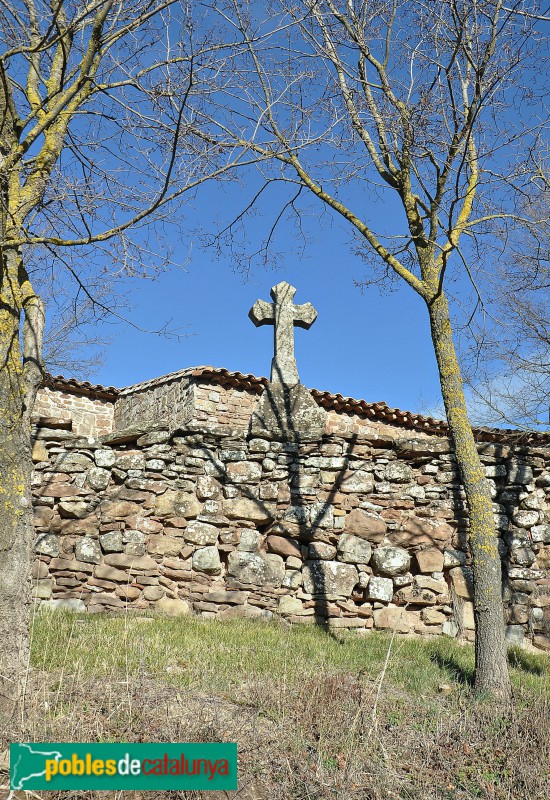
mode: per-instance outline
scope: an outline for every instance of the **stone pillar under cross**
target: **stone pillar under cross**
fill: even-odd
[[[250,310],[249,317],[256,326],[269,324],[274,326],[274,355],[271,368],[271,383],[289,386],[294,386],[299,383],[299,379],[294,350],[294,326],[309,329],[317,317],[317,312],[311,303],[297,305],[292,302],[297,289],[284,281],[271,288],[270,292],[273,302],[258,300]]]

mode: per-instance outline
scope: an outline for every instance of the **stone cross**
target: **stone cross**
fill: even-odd
[[[270,294],[274,303],[258,300],[250,310],[249,317],[256,326],[269,324],[274,325],[274,356],[271,369],[271,382],[289,386],[293,386],[299,383],[299,379],[294,351],[294,325],[309,329],[317,317],[317,312],[310,302],[295,306],[293,299],[296,291],[294,287],[283,281],[272,288]]]

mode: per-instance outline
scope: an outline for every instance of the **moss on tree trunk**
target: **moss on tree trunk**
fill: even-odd
[[[12,720],[24,685],[24,677],[28,662],[29,643],[30,569],[34,533],[32,516],[30,479],[32,467],[29,415],[25,402],[26,395],[19,341],[19,325],[20,311],[8,281],[4,280],[0,298],[0,561],[0,721]],[[4,253],[4,261],[10,260],[8,255]]]
[[[486,692],[507,702],[511,695],[505,638],[502,598],[502,572],[490,490],[477,449],[468,416],[460,369],[454,345],[448,303],[444,294],[440,292],[429,306],[431,332],[439,370],[441,388],[450,430],[454,443],[454,449],[469,508],[469,541],[472,557],[474,588],[474,616],[476,628],[475,647],[476,651],[475,688],[481,692]]]

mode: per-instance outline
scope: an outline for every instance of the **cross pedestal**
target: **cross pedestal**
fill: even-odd
[[[259,299],[250,310],[249,317],[256,326],[269,324],[274,326],[274,356],[272,360],[270,382],[266,388],[251,419],[251,433],[258,435],[270,434],[293,440],[316,440],[322,437],[324,431],[325,413],[314,401],[309,391],[299,381],[294,349],[294,326],[309,329],[317,317],[317,312],[311,303],[296,305],[293,301],[296,289],[284,281],[271,288],[272,304]]]

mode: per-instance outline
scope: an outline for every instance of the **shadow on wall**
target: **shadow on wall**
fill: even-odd
[[[374,429],[349,436],[322,434],[305,424],[291,400],[266,391],[264,409],[271,402],[277,430],[285,429],[284,438],[260,426],[259,414],[249,435],[200,425],[172,432],[161,422],[144,432],[119,432],[94,447],[63,429],[50,432],[43,464],[37,464],[36,513],[39,561],[35,575],[35,596],[45,602],[86,605],[91,610],[146,609],[187,612],[191,602],[198,613],[223,618],[241,614],[268,619],[274,611],[293,624],[318,623],[333,632],[340,628],[375,628],[431,634],[473,635],[473,610],[467,548],[467,514],[449,443],[438,438],[394,439]],[[481,450],[494,491],[496,520],[502,533],[502,554],[506,561],[504,597],[509,601],[508,617],[510,640],[520,643],[525,634],[543,635],[547,632],[550,609],[530,567],[550,549],[529,539],[548,535],[550,526],[534,525],[544,513],[530,509],[545,492],[541,466],[535,471],[507,447],[491,444]]]
[[[383,450],[392,446],[387,437],[372,436],[370,443],[353,434],[343,445],[326,436],[323,443],[298,412],[288,387],[279,387],[273,392],[266,390],[262,410],[252,422],[248,446],[277,451],[277,464],[269,465],[279,485],[276,493],[261,483],[259,498],[255,488],[239,482],[237,492],[256,508],[255,514],[269,520],[243,532],[226,559],[226,585],[230,588],[278,594],[277,612],[292,623],[316,622],[333,632],[339,628],[396,628],[403,633],[415,629],[437,633],[445,623],[452,634],[462,629],[451,617],[449,587],[443,576],[444,547],[450,547],[452,537],[459,539],[445,518],[433,523],[431,510],[423,519],[405,514],[415,508],[414,491],[409,499],[397,503],[383,492],[391,486],[383,481],[389,471],[391,478],[408,482],[413,474],[407,465],[385,459],[382,463],[366,456],[375,444]],[[232,485],[235,469],[211,458],[211,470],[228,488]],[[455,519],[464,514],[464,504],[457,490],[451,515]],[[466,555],[456,552],[454,565],[462,568]],[[266,427],[284,432],[284,437],[273,435]],[[411,563],[419,574],[411,574]],[[403,511],[393,513],[400,504]],[[415,494],[423,495],[421,487]]]
[[[279,426],[286,431],[284,439],[259,440],[278,451],[279,473],[278,510],[258,497],[250,487],[240,485],[240,492],[272,519],[252,532],[246,530],[227,560],[227,586],[258,591],[285,588],[289,591],[280,595],[277,610],[292,623],[313,621],[334,631],[339,628],[396,628],[399,632],[444,633],[473,638],[472,575],[468,563],[466,502],[448,443],[438,442],[446,466],[441,483],[434,485],[446,502],[425,499],[422,478],[433,474],[431,443],[426,443],[426,452],[409,453],[417,467],[426,467],[426,473],[416,477],[407,462],[373,456],[377,446],[387,450],[389,443],[374,435],[371,440],[355,435],[346,440],[344,450],[328,436],[321,444],[296,427],[293,405],[286,404],[286,419],[281,418],[281,405],[270,400]],[[502,461],[510,456],[509,448],[491,444],[488,469],[497,503],[495,513],[500,534],[499,547],[503,560],[503,598],[516,601],[507,612],[511,642],[522,642],[529,616],[524,597],[510,590],[509,571],[522,558],[531,565],[536,554],[525,554],[525,541],[518,550],[522,534],[511,522],[522,488],[506,485],[506,476],[518,470],[517,460],[503,468]],[[225,468],[219,476],[227,486],[232,481]],[[374,446],[370,456],[364,452]]]

